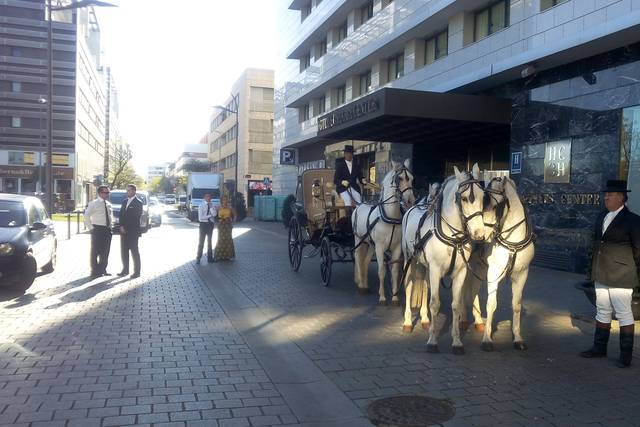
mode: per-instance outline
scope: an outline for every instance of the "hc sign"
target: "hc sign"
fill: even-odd
[[[510,173],[513,174],[517,174],[521,173],[522,167],[522,152],[518,151],[520,152],[512,152],[511,155],[511,168]]]
[[[281,149],[280,152],[280,164],[283,165],[295,165],[296,163],[296,150],[294,149]]]

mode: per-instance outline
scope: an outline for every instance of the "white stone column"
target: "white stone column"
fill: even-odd
[[[422,67],[425,63],[424,52],[425,54],[425,40],[421,38],[419,39],[414,39],[410,41],[405,45],[404,56],[405,57],[404,64],[405,75],[410,73]]]

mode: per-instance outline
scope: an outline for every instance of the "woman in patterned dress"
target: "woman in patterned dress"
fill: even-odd
[[[233,222],[235,216],[233,210],[229,205],[228,197],[226,195],[221,198],[221,204],[217,211],[218,232],[218,236],[214,254],[214,260],[232,260],[235,256],[235,251],[232,236]]]

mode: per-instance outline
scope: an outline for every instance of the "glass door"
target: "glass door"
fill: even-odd
[[[628,189],[631,190],[627,204],[630,210],[636,213],[640,213],[640,106],[634,107],[623,109],[623,116],[621,142],[620,157],[620,178],[627,180]]]

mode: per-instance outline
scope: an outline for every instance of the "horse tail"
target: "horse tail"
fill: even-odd
[[[414,275],[412,279],[413,283],[411,295],[409,296],[409,300],[411,309],[418,309],[422,307],[423,303],[425,280],[425,269],[416,262],[415,261]]]

